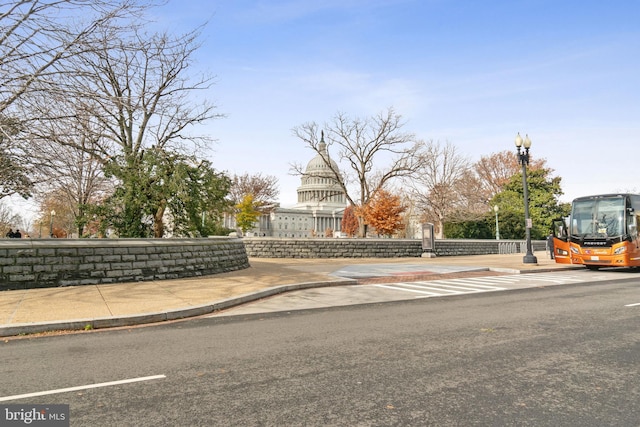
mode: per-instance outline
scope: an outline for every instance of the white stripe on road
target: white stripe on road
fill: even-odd
[[[625,305],[625,307],[629,307],[640,306],[640,303],[635,303],[633,304],[629,304]]]
[[[493,283],[497,283],[501,282],[508,283],[514,283],[520,281],[520,275],[516,276],[512,275],[513,276],[499,276],[477,277],[473,277],[462,279],[457,279],[459,280],[469,280],[486,282]],[[456,280],[456,279],[446,279],[449,280]]]
[[[469,293],[476,293],[486,291],[504,290],[505,288],[500,286],[514,286],[526,285],[530,286],[531,282],[549,282],[557,284],[576,282],[580,282],[584,279],[575,276],[535,273],[537,274],[529,274],[487,277],[464,278],[424,281],[409,283],[379,284],[373,286],[394,290],[417,293],[429,296],[438,296]]]
[[[568,282],[582,282],[583,280],[579,278],[570,276],[559,276],[539,274],[540,275],[523,275],[522,278],[525,279],[537,281],[543,281],[561,284]]]
[[[431,282],[418,282],[418,284],[408,283],[399,283],[400,289],[406,290],[405,287],[410,287],[420,289],[427,289],[454,294],[464,293],[459,290],[468,290],[470,289],[458,286],[442,285],[442,287],[439,283]],[[428,286],[430,285],[437,285],[435,286]],[[447,288],[454,288],[452,289],[445,289]]]
[[[482,292],[496,290],[504,290],[504,288],[483,285],[462,283],[462,284],[447,282],[440,283],[436,280],[431,282],[404,283],[400,283],[392,285],[379,284],[373,286],[377,287],[408,292],[418,293],[432,296],[455,295],[470,293]]]
[[[148,381],[158,379],[163,379],[167,377],[164,375],[154,375],[156,376],[151,376],[128,379],[81,386],[50,390],[25,394],[1,397],[0,398],[0,402],[42,396],[46,395],[57,394],[76,391],[118,385],[144,381]]]
[[[485,283],[494,284],[502,282],[505,283],[513,283],[518,282],[519,278],[511,276],[507,276],[503,277],[478,277],[474,278],[458,279],[459,280],[465,280],[470,282],[479,283]],[[449,280],[455,280],[453,279],[446,279]]]
[[[377,287],[403,291],[408,292],[412,292],[429,295],[435,296],[442,295],[441,293],[437,293],[425,291],[418,290],[414,289],[410,289],[402,287],[389,285],[385,285],[379,284],[381,285],[374,285]]]
[[[435,283],[442,286],[452,286],[456,285],[465,289],[463,286],[471,287],[466,289],[478,290],[478,288],[491,289],[502,289],[504,288],[499,288],[495,286],[489,286],[482,284],[478,284],[470,281],[466,279],[451,279],[449,280],[443,280],[441,281],[437,280],[429,283]]]

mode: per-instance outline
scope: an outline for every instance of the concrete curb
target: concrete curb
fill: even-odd
[[[292,291],[323,287],[353,285],[357,284],[357,280],[351,279],[341,279],[337,280],[281,285],[207,304],[162,312],[149,313],[88,319],[79,319],[64,321],[43,322],[8,325],[0,325],[0,337],[8,337],[56,331],[77,331],[132,326],[176,320],[204,315],[268,297]]]

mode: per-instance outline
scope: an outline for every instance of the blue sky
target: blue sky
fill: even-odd
[[[408,122],[405,128],[424,140],[450,142],[472,161],[495,152],[513,150],[516,133],[529,134],[533,142],[531,156],[544,158],[562,179],[563,201],[594,193],[640,190],[638,163],[640,150],[640,1],[636,0],[523,0],[499,1],[458,0],[172,0],[155,12],[158,25],[182,32],[208,21],[194,68],[217,76],[208,96],[227,117],[210,123],[202,131],[217,139],[211,159],[217,169],[236,173],[261,173],[277,176],[280,184],[280,200],[285,207],[295,204],[299,177],[289,175],[291,162],[306,163],[314,154],[290,133],[293,127],[311,121],[323,124],[339,111],[358,117],[372,116],[392,106]]]
[[[299,178],[290,175],[290,162],[306,163],[314,154],[290,133],[293,127],[309,121],[325,123],[338,111],[363,118],[393,107],[407,120],[406,130],[414,132],[420,139],[452,143],[471,160],[503,150],[513,150],[516,132],[528,133],[533,141],[532,156],[543,157],[562,179],[564,202],[586,194],[640,189],[636,163],[630,159],[640,157],[640,1],[594,1],[530,0],[516,1],[380,0],[303,1],[297,0],[173,1],[158,11],[160,24],[169,20],[173,28],[189,28],[208,19],[197,66],[217,76],[210,97],[227,117],[207,125],[207,132],[218,140],[212,159],[216,168],[238,174],[246,172],[275,175],[279,179],[283,206],[295,204]]]

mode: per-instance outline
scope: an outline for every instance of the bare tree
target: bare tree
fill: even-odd
[[[454,187],[454,191],[459,195],[459,202],[456,206],[456,211],[450,213],[449,218],[451,220],[465,221],[472,220],[480,220],[486,215],[490,198],[487,198],[486,192],[482,182],[474,172],[473,168],[469,168],[463,174],[461,178]]]
[[[112,31],[134,25],[139,20],[140,14],[150,5],[134,0],[27,0],[0,1],[0,119],[0,174],[3,178],[0,198],[17,193],[26,197],[30,195],[30,190],[38,178],[38,169],[31,162],[32,142],[22,134],[31,128],[31,123],[45,119],[31,109],[32,96],[41,97],[56,92],[55,81],[68,76],[70,59],[93,49],[90,41],[97,32],[110,27]]]
[[[128,34],[118,33],[114,42],[113,29],[108,28],[95,34],[90,42],[95,48],[69,60],[74,69],[67,79],[59,79],[57,93],[65,93],[65,97],[48,94],[38,100],[37,107],[41,116],[50,118],[46,126],[38,125],[31,131],[30,138],[37,141],[51,141],[88,154],[91,161],[95,161],[106,167],[124,188],[122,201],[125,205],[121,211],[128,215],[152,218],[156,230],[162,230],[157,221],[162,221],[168,205],[167,195],[148,194],[159,187],[150,181],[164,178],[157,176],[158,167],[142,164],[152,157],[172,157],[174,152],[186,156],[192,156],[208,148],[213,139],[207,136],[189,135],[189,127],[220,116],[214,112],[215,107],[206,101],[199,103],[191,101],[194,92],[208,89],[214,81],[212,77],[203,76],[191,79],[187,74],[194,53],[199,47],[199,30],[173,37],[166,33],[148,35],[135,28]],[[130,224],[136,223],[132,217],[124,221]],[[152,156],[145,156],[145,150],[156,153]],[[70,112],[65,116],[60,116],[59,111]],[[171,173],[172,168],[165,168],[166,173]],[[133,235],[142,231],[132,231]]]
[[[0,118],[0,199],[14,194],[18,194],[25,198],[29,196],[34,182],[32,173],[33,169],[27,160],[29,156],[22,145],[17,141],[17,136],[20,132],[20,124],[15,120],[4,118]]]
[[[323,158],[327,170],[331,172],[335,181],[343,190],[349,203],[357,207],[364,207],[375,194],[393,179],[409,176],[417,170],[420,164],[419,151],[421,144],[415,140],[414,134],[402,132],[404,124],[400,115],[396,114],[393,108],[370,118],[351,118],[343,113],[339,113],[324,127],[327,132],[327,140],[324,139],[324,133],[314,121],[293,128],[292,133]],[[291,169],[295,175],[306,175],[301,165],[294,164]],[[332,146],[337,153],[338,162],[333,162],[329,155],[329,150]],[[361,215],[359,219],[361,227],[359,234],[364,236],[364,223]],[[343,170],[339,169],[339,164],[347,164]]]
[[[267,208],[275,205],[279,194],[278,181],[277,177],[270,175],[263,175],[260,173],[252,175],[246,173],[242,175],[234,175],[232,178],[231,190],[229,196],[234,205],[238,204],[243,200],[246,195],[252,195],[254,204],[261,208]]]
[[[481,186],[482,196],[485,200],[490,200],[497,194],[502,191],[505,184],[509,182],[511,178],[521,172],[521,167],[515,151],[504,151],[496,153],[486,156],[482,156],[480,160],[473,165],[473,170]],[[531,159],[529,166],[532,170],[546,168],[546,159]]]
[[[109,0],[18,0],[0,3],[0,27],[3,31],[0,37],[0,61],[3,71],[0,75],[0,115],[7,115],[7,109],[31,90],[42,90],[42,85],[51,78],[66,73],[65,62],[72,57],[94,47],[88,42],[93,35],[107,26],[114,26],[118,20],[127,17],[129,26],[146,6],[132,0],[113,1]]]
[[[34,225],[38,225],[38,237],[46,236],[63,238],[69,236],[74,232],[75,226],[75,216],[72,210],[73,204],[69,201],[67,192],[60,188],[53,188],[48,192],[39,192],[34,196],[39,205],[39,212]]]
[[[104,176],[102,164],[88,153],[91,149],[91,134],[75,143],[82,147],[82,149],[75,148],[67,145],[61,145],[51,141],[42,144],[40,155],[45,155],[49,160],[46,165],[41,166],[47,168],[47,182],[38,186],[38,193],[49,193],[54,192],[61,197],[60,202],[68,205],[67,209],[73,217],[73,222],[76,227],[78,236],[83,236],[86,223],[90,221],[88,209],[90,205],[106,198],[113,192],[113,181]]]
[[[476,162],[473,168],[482,187],[483,197],[487,200],[491,199],[494,195],[500,192],[505,184],[509,181],[511,177],[520,172],[520,167],[515,151],[503,151],[498,153],[493,153],[488,156],[482,156],[478,162]]]
[[[9,231],[20,227],[23,221],[22,217],[11,210],[12,209],[3,202],[0,202],[0,238],[5,236]]]
[[[421,154],[422,163],[419,172],[413,178],[410,184],[413,189],[415,199],[424,211],[427,220],[434,222],[436,227],[436,237],[443,238],[443,224],[448,215],[460,207],[462,199],[459,188],[470,167],[470,161],[458,152],[455,146],[449,142],[443,145],[437,142],[430,141],[425,147]]]
[[[199,30],[175,37],[166,33],[147,35],[135,29],[129,36],[122,35],[114,47],[111,31],[103,31],[92,43],[101,47],[78,57],[73,60],[75,78],[68,83],[60,82],[66,93],[74,93],[75,113],[72,119],[79,115],[90,117],[102,133],[95,140],[94,148],[91,154],[105,162],[119,156],[128,161],[135,161],[145,149],[172,150],[191,153],[208,146],[212,139],[207,136],[188,135],[187,131],[189,127],[220,116],[214,112],[215,107],[206,101],[198,103],[191,100],[194,92],[210,89],[214,77],[204,76],[192,79],[187,74],[194,53],[199,47]]]

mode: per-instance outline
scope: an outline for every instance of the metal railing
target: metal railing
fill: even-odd
[[[526,253],[526,241],[509,241],[505,242],[498,242],[498,254],[507,254]]]

